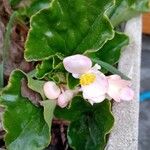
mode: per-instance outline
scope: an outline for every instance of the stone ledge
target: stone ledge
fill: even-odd
[[[107,146],[106,145],[106,150],[137,150],[138,148],[138,128],[139,108],[139,100],[140,80],[140,74],[141,54],[141,34],[142,32],[141,17],[137,17],[128,21],[125,28],[125,32],[130,38],[130,42],[129,46],[124,49],[121,56],[119,64],[119,70],[121,71],[132,79],[133,87],[135,91],[135,98],[133,101],[129,102],[114,103],[112,108],[115,118],[115,124],[113,129],[110,135]]]

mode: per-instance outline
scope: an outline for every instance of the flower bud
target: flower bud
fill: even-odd
[[[71,100],[72,100],[73,96],[73,92],[71,90],[67,90],[65,91],[61,94],[59,95],[58,99],[57,104],[62,108],[66,107]]]
[[[56,82],[50,81],[49,81],[45,83],[43,87],[44,92],[45,96],[49,99],[53,99],[51,100],[56,99],[57,99],[61,92],[60,88],[54,83]]]

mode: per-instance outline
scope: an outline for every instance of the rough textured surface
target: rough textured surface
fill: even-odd
[[[129,35],[130,39],[130,44],[122,53],[122,54],[119,65],[119,69],[128,76],[132,79],[133,87],[135,91],[135,98],[133,101],[129,102],[114,103],[113,106],[113,112],[115,116],[115,121],[116,119],[115,125],[109,139],[108,144],[106,147],[107,150],[137,150],[138,148],[138,126],[139,106],[139,99],[140,79],[140,69],[141,49],[141,19],[142,18],[138,17],[128,21],[128,22],[125,29],[125,32]]]

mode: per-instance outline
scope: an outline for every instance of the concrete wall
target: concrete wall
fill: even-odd
[[[141,53],[141,31],[142,27],[141,22],[141,17],[137,17],[128,21],[125,29],[125,33],[130,37],[130,45],[123,50],[120,60],[119,65],[119,70],[121,71],[132,79],[133,88],[135,91],[135,98],[133,101],[129,102],[114,103],[112,108],[115,118],[115,125],[110,135],[108,143],[106,147],[107,150],[137,150],[138,148],[138,127],[139,107],[139,100],[140,80],[140,73]]]

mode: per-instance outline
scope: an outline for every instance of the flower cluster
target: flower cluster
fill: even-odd
[[[56,83],[52,81],[49,81],[45,83],[43,88],[45,96],[49,99],[52,100],[57,100],[57,104],[61,107],[63,108],[67,106],[68,104],[72,99],[78,92],[77,88],[76,90],[70,90],[65,87],[66,86],[61,85],[60,88],[57,84],[56,86]]]
[[[100,71],[101,67],[97,64],[95,64],[92,68],[92,63],[91,59],[83,55],[81,55],[77,54],[72,56],[66,57],[63,61],[64,68],[70,73],[71,73],[74,78],[78,78],[80,81],[80,86],[78,91],[81,91],[84,99],[89,101],[92,105],[95,103],[99,103],[106,99],[106,98],[110,100],[113,99],[118,102],[122,100],[129,101],[133,99],[134,95],[134,93],[132,89],[131,90],[131,85],[130,81],[127,81],[123,79],[118,75],[113,75],[107,76],[105,75]],[[71,100],[76,93],[77,95],[77,90],[73,91],[68,89],[64,91],[60,88],[53,82],[50,81],[45,83],[44,87],[44,91],[47,98],[52,99],[57,99],[57,102],[60,107],[66,107],[67,105]]]

